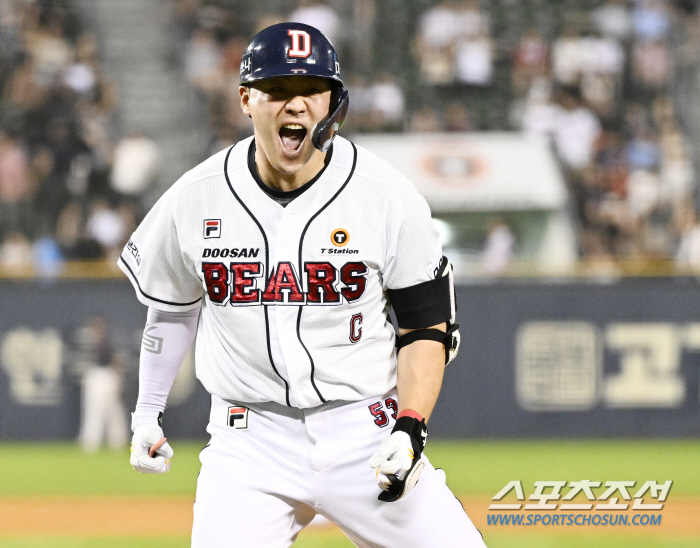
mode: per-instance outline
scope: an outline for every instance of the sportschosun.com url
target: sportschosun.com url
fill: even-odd
[[[553,526],[565,527],[588,526],[661,526],[662,514],[638,514],[633,516],[617,514],[595,514],[591,515],[577,514],[547,514],[543,515],[535,514],[524,515],[520,514],[488,514],[487,519],[488,525],[499,526]]]

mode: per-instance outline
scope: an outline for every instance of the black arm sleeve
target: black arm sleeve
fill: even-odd
[[[420,329],[451,321],[452,308],[451,306],[452,300],[450,279],[447,275],[439,278],[401,289],[388,289],[388,294],[400,328],[407,329]]]

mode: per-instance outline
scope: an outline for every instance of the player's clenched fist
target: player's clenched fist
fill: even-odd
[[[173,455],[173,450],[165,440],[161,427],[154,424],[137,427],[135,431],[132,439],[130,463],[135,470],[142,473],[152,474],[169,472],[170,467],[170,460]]]
[[[417,483],[424,466],[421,456],[427,439],[427,428],[424,421],[410,416],[400,416],[396,422],[391,435],[384,439],[379,448],[370,459],[369,466],[376,469],[377,483],[383,491],[379,495],[379,500],[386,502],[396,501],[408,493]]]

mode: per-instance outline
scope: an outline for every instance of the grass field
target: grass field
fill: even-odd
[[[493,441],[449,442],[430,440],[428,455],[435,466],[445,469],[450,487],[463,501],[472,519],[480,528],[490,548],[610,547],[621,548],[700,548],[700,511],[693,515],[700,507],[700,442],[687,440],[571,441]],[[198,453],[203,444],[174,441],[175,455],[171,472],[162,476],[142,476],[131,471],[126,452],[104,452],[85,456],[72,444],[0,444],[0,546],[10,548],[111,548],[122,547],[177,548],[189,546],[188,523],[199,465]],[[534,480],[583,480],[636,480],[639,487],[647,480],[673,480],[674,484],[663,511],[664,527],[557,527],[500,527],[485,524],[490,498],[511,480],[521,480],[526,496],[534,492]],[[304,530],[295,544],[295,548],[339,548],[353,546],[336,528],[322,527]],[[173,519],[172,528],[159,517],[158,505]],[[144,532],[150,520],[160,520],[159,529]],[[121,515],[113,508],[123,508]]]

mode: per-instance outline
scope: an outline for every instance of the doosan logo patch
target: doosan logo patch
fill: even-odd
[[[248,408],[243,407],[239,406],[229,406],[228,411],[227,422],[228,426],[236,429],[247,430],[248,428]]]
[[[204,239],[216,238],[220,238],[221,228],[221,219],[205,219],[204,222]]]

